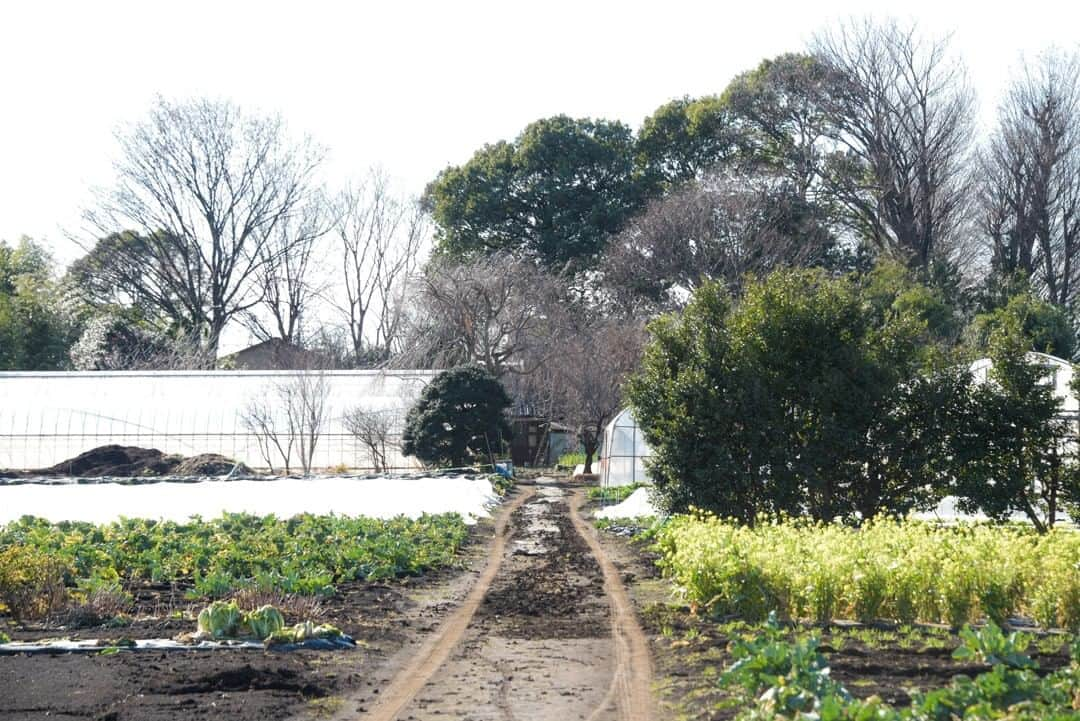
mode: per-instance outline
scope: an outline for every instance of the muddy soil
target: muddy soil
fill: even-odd
[[[123,651],[115,654],[26,654],[0,657],[0,721],[48,718],[116,719],[132,721],[210,717],[256,721],[327,716],[340,707],[344,697],[372,684],[372,672],[435,627],[460,600],[476,575],[473,567],[483,563],[492,532],[491,521],[478,524],[463,559],[464,567],[391,582],[340,584],[334,596],[313,602],[295,598],[282,603],[288,623],[310,613],[318,620],[333,623],[359,642],[355,650],[274,652],[259,650],[136,652]],[[133,623],[120,627],[85,625],[72,629],[70,618],[58,617],[49,623],[4,629],[17,641],[62,637],[81,638],[168,638],[194,629],[194,614],[203,604],[185,600],[183,586],[144,587],[134,590]]]
[[[642,620],[654,660],[663,716],[688,721],[730,719],[742,709],[730,706],[730,700],[717,681],[721,670],[733,661],[727,649],[736,628],[691,613],[672,593],[670,583],[662,578],[655,565],[656,556],[645,546],[615,534],[601,534],[605,552],[618,565]],[[876,695],[895,707],[909,706],[911,689],[925,690],[947,686],[956,674],[976,675],[989,669],[954,660],[951,653],[960,643],[958,636],[943,629],[930,627],[905,632],[888,628],[866,628],[855,624],[822,629],[806,626],[794,630],[801,635],[817,631],[822,638],[820,650],[829,659],[832,677],[843,684],[855,697],[864,698]],[[1028,651],[1046,672],[1069,664],[1068,648],[1062,637],[1057,649],[1041,652],[1033,646]]]
[[[487,588],[464,619],[455,620],[437,634],[436,640],[446,633],[448,642],[438,641],[424,652],[439,659],[431,669],[414,663],[400,666],[386,684],[354,698],[352,711],[371,721],[422,721],[451,718],[473,721],[523,721],[557,719],[561,721],[648,721],[652,719],[651,680],[645,641],[623,590],[622,597],[616,570],[598,550],[592,531],[580,518],[581,491],[574,486],[540,478],[503,528],[502,557],[487,583]]]
[[[655,719],[648,645],[617,571],[600,547],[595,532],[580,518],[581,489],[545,478],[516,490],[493,523],[482,524],[463,573],[396,584],[346,586],[324,603],[318,618],[335,623],[360,642],[356,650],[343,652],[188,651],[176,652],[122,652],[111,655],[41,655],[0,657],[0,720],[34,718],[178,719],[211,717],[247,720],[325,718],[416,721],[448,717],[476,721],[651,721]],[[163,617],[161,611],[179,606],[183,588],[144,589],[138,596],[141,610],[154,616],[122,629],[81,629],[82,637],[168,635],[177,630],[190,630],[191,620]],[[50,629],[23,629],[18,637],[45,636]]]
[[[448,658],[395,717],[414,721],[449,717],[479,721],[487,719],[587,719],[603,705],[615,666],[610,638],[610,605],[604,591],[602,571],[571,522],[568,488],[540,481],[533,495],[514,512],[507,526],[507,543],[502,563],[458,643]],[[357,699],[358,709],[365,710],[377,700],[374,694]]]

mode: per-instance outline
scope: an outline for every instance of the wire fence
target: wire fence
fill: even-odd
[[[264,433],[255,432],[249,421],[252,404],[260,403],[276,418],[282,446],[293,440],[291,468],[299,468],[299,428],[289,432],[280,392],[298,374],[286,372],[211,371],[175,373],[0,373],[0,469],[40,469],[52,467],[92,449],[111,444],[156,449],[167,454],[192,455],[216,453],[257,468],[267,468],[266,449],[272,447],[271,466],[280,471],[284,460]],[[373,469],[377,465],[370,449],[347,428],[346,417],[356,409],[386,413],[395,423],[385,434],[386,464],[390,469],[415,469],[415,463],[401,456],[399,450],[403,416],[431,375],[425,372],[328,371],[322,374],[326,387],[320,428],[310,464],[317,468]]]

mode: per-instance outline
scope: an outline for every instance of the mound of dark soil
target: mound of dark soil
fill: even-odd
[[[41,471],[41,475],[90,477],[109,476],[153,476],[170,474],[181,460],[181,456],[169,456],[156,449],[148,449],[115,445],[106,445],[90,450]]]
[[[167,455],[158,450],[116,445],[107,445],[92,449],[48,468],[23,471],[0,470],[0,478],[57,477],[65,476],[83,478],[108,477],[151,477],[168,475],[179,476],[206,476],[227,474],[236,466],[236,462],[217,454],[203,454],[188,458],[178,455]],[[250,474],[251,470],[242,464],[237,469],[237,473]]]

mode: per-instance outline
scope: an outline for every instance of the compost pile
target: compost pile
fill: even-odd
[[[236,462],[218,454],[204,454],[188,457],[177,455],[167,455],[156,449],[114,445],[105,445],[90,450],[48,468],[27,470],[0,470],[0,478],[61,477],[95,478],[102,477],[214,476],[230,473],[236,467]],[[252,471],[242,464],[235,470],[239,474],[249,475]]]

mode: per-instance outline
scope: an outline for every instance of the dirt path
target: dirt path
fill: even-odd
[[[500,518],[488,562],[465,601],[416,649],[405,649],[406,660],[399,660],[391,681],[349,700],[336,717],[383,721],[423,721],[456,717],[473,721],[649,721],[654,717],[648,647],[616,569],[603,552],[592,529],[578,514],[583,496],[549,479],[539,479],[534,490],[527,487]]]

